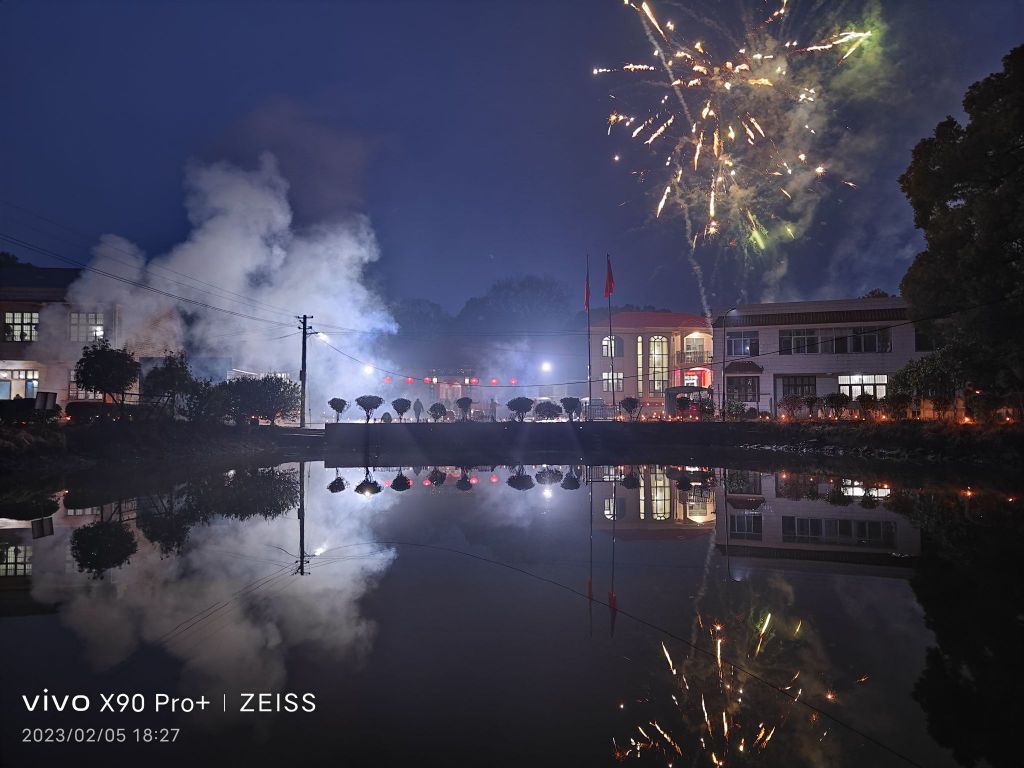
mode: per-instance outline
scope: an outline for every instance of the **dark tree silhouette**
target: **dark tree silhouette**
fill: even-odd
[[[134,535],[125,523],[119,520],[106,520],[93,523],[74,530],[71,536],[71,553],[80,571],[89,573],[93,578],[101,578],[106,571],[124,565],[137,550],[137,543]]]
[[[184,396],[191,391],[195,384],[194,378],[185,352],[174,354],[168,352],[160,363],[149,371],[143,378],[141,384],[141,392],[145,397],[162,399],[169,415],[174,416],[177,399]]]
[[[444,418],[447,412],[446,407],[441,402],[436,402],[429,407],[428,412],[435,423]]]
[[[551,485],[560,483],[563,479],[564,475],[559,469],[552,467],[544,467],[535,474],[536,482],[542,485]]]
[[[574,421],[580,417],[582,412],[582,402],[580,398],[570,396],[561,398],[560,402],[562,407],[570,422]]]
[[[393,400],[391,404],[393,409],[398,416],[399,421],[403,421],[405,413],[409,411],[412,405],[408,399],[404,398],[398,398]]]
[[[534,407],[534,413],[536,418],[540,420],[553,420],[558,418],[563,412],[561,406],[551,401],[540,401]]]
[[[447,475],[435,466],[428,475],[429,482],[435,487],[439,487],[445,483]]]
[[[520,396],[512,399],[507,404],[507,408],[513,413],[516,420],[520,422],[524,422],[525,416],[534,408],[534,401],[529,398]]]
[[[458,408],[460,412],[461,418],[464,421],[468,420],[473,401],[471,397],[460,397],[455,402],[455,404]]]
[[[346,482],[343,477],[337,476],[331,481],[327,487],[328,491],[333,494],[341,492],[346,489]]]
[[[341,398],[332,398],[328,403],[330,408],[335,411],[336,417],[336,423],[340,422],[340,417],[348,407],[348,402]]]
[[[507,485],[516,490],[527,491],[535,487],[534,478],[526,472],[522,464],[512,468],[512,472],[507,480]]]
[[[400,471],[393,480],[390,486],[392,490],[399,492],[403,492],[411,488],[411,480]]]
[[[627,396],[620,401],[619,404],[620,409],[626,413],[631,421],[635,421],[642,409],[642,405],[637,398]]]
[[[355,401],[357,406],[365,412],[365,423],[369,423],[374,411],[381,406],[384,402],[383,398],[375,395],[365,395],[358,397]]]
[[[364,478],[354,489],[355,493],[364,496],[370,496],[378,494],[382,491],[381,485],[371,477],[370,468],[365,468]]]
[[[112,348],[108,339],[101,338],[82,348],[82,356],[75,365],[74,380],[77,387],[98,392],[123,406],[126,395],[139,379],[141,367],[134,355],[126,349]]]

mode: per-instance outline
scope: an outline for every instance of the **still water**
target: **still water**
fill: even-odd
[[[323,758],[334,764],[545,765],[716,765],[817,766],[1015,764],[1009,701],[1020,681],[1021,587],[1019,502],[1008,490],[901,478],[698,466],[577,466],[332,468],[318,461],[210,473],[167,480],[138,476],[58,490],[56,512],[34,522],[0,521],[1,763],[44,766],[70,760],[117,765],[287,764]],[[85,712],[26,711],[42,689],[89,698]],[[52,743],[61,728],[126,729],[118,743]],[[203,711],[154,711],[157,694],[211,702]],[[46,510],[52,488],[19,502]],[[102,694],[113,694],[116,712],[101,711]]]

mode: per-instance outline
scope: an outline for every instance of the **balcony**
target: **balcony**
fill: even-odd
[[[694,351],[677,351],[675,354],[675,362],[677,366],[710,365],[713,361],[713,357],[711,351],[696,350]]]

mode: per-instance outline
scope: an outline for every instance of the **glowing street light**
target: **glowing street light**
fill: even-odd
[[[370,375],[373,373],[374,369],[372,365],[366,364],[363,368],[363,373],[366,375]]]
[[[326,334],[322,332],[317,332],[317,335],[316,333],[318,339],[324,342],[328,342],[330,341],[330,337]]]
[[[552,371],[552,365],[549,361],[544,361],[541,366],[541,372],[548,373]]]

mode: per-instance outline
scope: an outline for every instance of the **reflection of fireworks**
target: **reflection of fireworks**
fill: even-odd
[[[618,109],[608,117],[608,132],[623,131],[647,150],[644,163],[654,167],[634,173],[641,179],[662,177],[654,213],[657,218],[675,205],[684,213],[690,245],[695,250],[698,242],[721,239],[721,245],[734,246],[746,253],[767,250],[778,240],[793,240],[806,225],[807,197],[817,196],[829,165],[810,156],[828,130],[817,108],[830,78],[853,53],[870,40],[871,32],[845,28],[807,45],[782,37],[789,14],[786,0],[766,18],[747,26],[731,44],[736,46],[724,56],[712,52],[712,44],[696,40],[693,26],[660,22],[651,5],[625,0],[625,4],[636,10],[661,68],[633,62],[617,68],[596,68],[593,74],[626,73],[646,78],[643,85],[657,87],[657,94],[643,114],[633,115]],[[651,84],[650,76],[659,70],[665,77]],[[708,25],[722,32],[722,24],[712,20]]]

